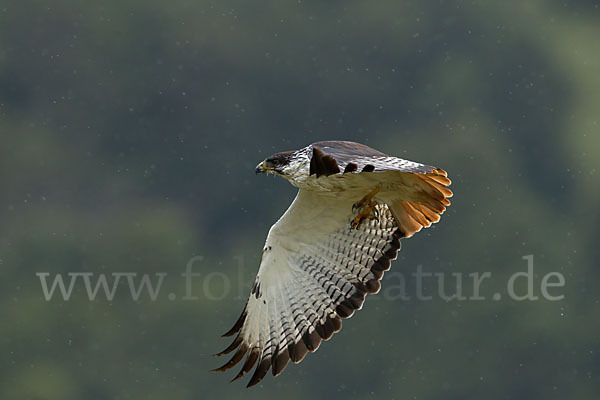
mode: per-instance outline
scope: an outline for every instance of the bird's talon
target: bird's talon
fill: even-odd
[[[379,190],[379,188],[375,188],[374,190],[369,193],[357,202],[353,204],[352,209],[353,213],[356,213],[356,216],[351,220],[350,225],[350,229],[358,229],[363,224],[365,220],[375,220],[379,223],[379,212],[376,206],[377,204],[373,199]]]

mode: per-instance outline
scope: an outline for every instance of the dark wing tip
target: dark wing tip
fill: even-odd
[[[404,237],[404,234],[400,228],[397,228],[393,233],[392,237],[389,243],[389,248],[375,261],[371,267],[371,272],[375,277],[375,279],[371,279],[364,284],[367,288],[367,293],[372,294],[379,292],[381,288],[380,280],[382,279],[384,272],[390,269],[391,261],[397,258],[398,252],[401,246],[400,238]]]
[[[342,318],[348,318],[352,316],[354,312],[355,311],[344,302],[343,302],[336,307],[336,313]]]
[[[227,332],[222,335],[222,337],[227,337],[231,336],[239,331],[243,325],[245,321],[247,313],[246,312],[246,307],[244,307],[244,309],[232,328]]]
[[[333,323],[329,317],[328,317],[322,325],[321,334],[322,332],[321,338],[324,340],[328,340],[333,336],[334,332],[334,327]]]
[[[248,345],[244,343],[242,343],[242,344],[232,358],[226,363],[220,367],[219,367],[215,369],[211,370],[211,372],[222,372],[227,370],[233,367],[238,364],[246,353],[248,349]]]
[[[272,368],[272,372],[273,376],[278,376],[285,368],[289,362],[290,360],[290,356],[287,348],[283,348],[279,353],[274,359]]]
[[[214,356],[221,356],[229,353],[236,349],[242,342],[242,340],[241,336],[238,335],[230,345],[224,350],[218,353],[214,354]]]
[[[290,355],[291,360],[295,363],[298,363],[303,360],[306,355],[309,351],[305,344],[303,340],[299,340],[299,341],[295,343],[288,346],[288,351]]]
[[[306,347],[310,352],[314,352],[315,351],[319,348],[321,340],[320,336],[316,330],[314,330],[310,333],[307,331],[302,337],[302,339]]]
[[[271,357],[269,356],[261,359],[258,364],[253,375],[250,380],[246,387],[248,388],[253,386],[262,380],[268,371],[271,366]]]
[[[250,371],[258,359],[260,354],[260,351],[256,348],[252,348],[248,353],[248,355],[245,362],[242,367],[241,371],[229,382],[233,382],[236,381],[244,376],[244,374]]]
[[[232,383],[240,379],[244,376],[244,374],[241,370],[234,378],[230,380],[230,383]]]

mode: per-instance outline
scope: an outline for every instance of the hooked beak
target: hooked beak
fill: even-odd
[[[255,172],[256,174],[263,173],[274,170],[274,168],[265,166],[264,160],[256,166]]]

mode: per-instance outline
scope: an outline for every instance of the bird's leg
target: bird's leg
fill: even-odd
[[[373,199],[375,195],[379,192],[380,188],[378,186],[374,189],[357,202],[353,204],[352,209],[353,212],[356,212],[356,216],[351,220],[350,225],[350,229],[358,229],[366,219],[371,220],[378,220],[379,216],[379,213],[376,207],[376,203]]]

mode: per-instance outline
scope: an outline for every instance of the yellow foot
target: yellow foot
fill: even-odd
[[[379,187],[377,187],[357,202],[353,204],[352,209],[353,212],[356,212],[356,216],[351,220],[350,225],[350,229],[358,229],[362,225],[365,220],[378,220],[379,215],[376,206],[377,202],[373,201],[374,196],[380,191]]]

